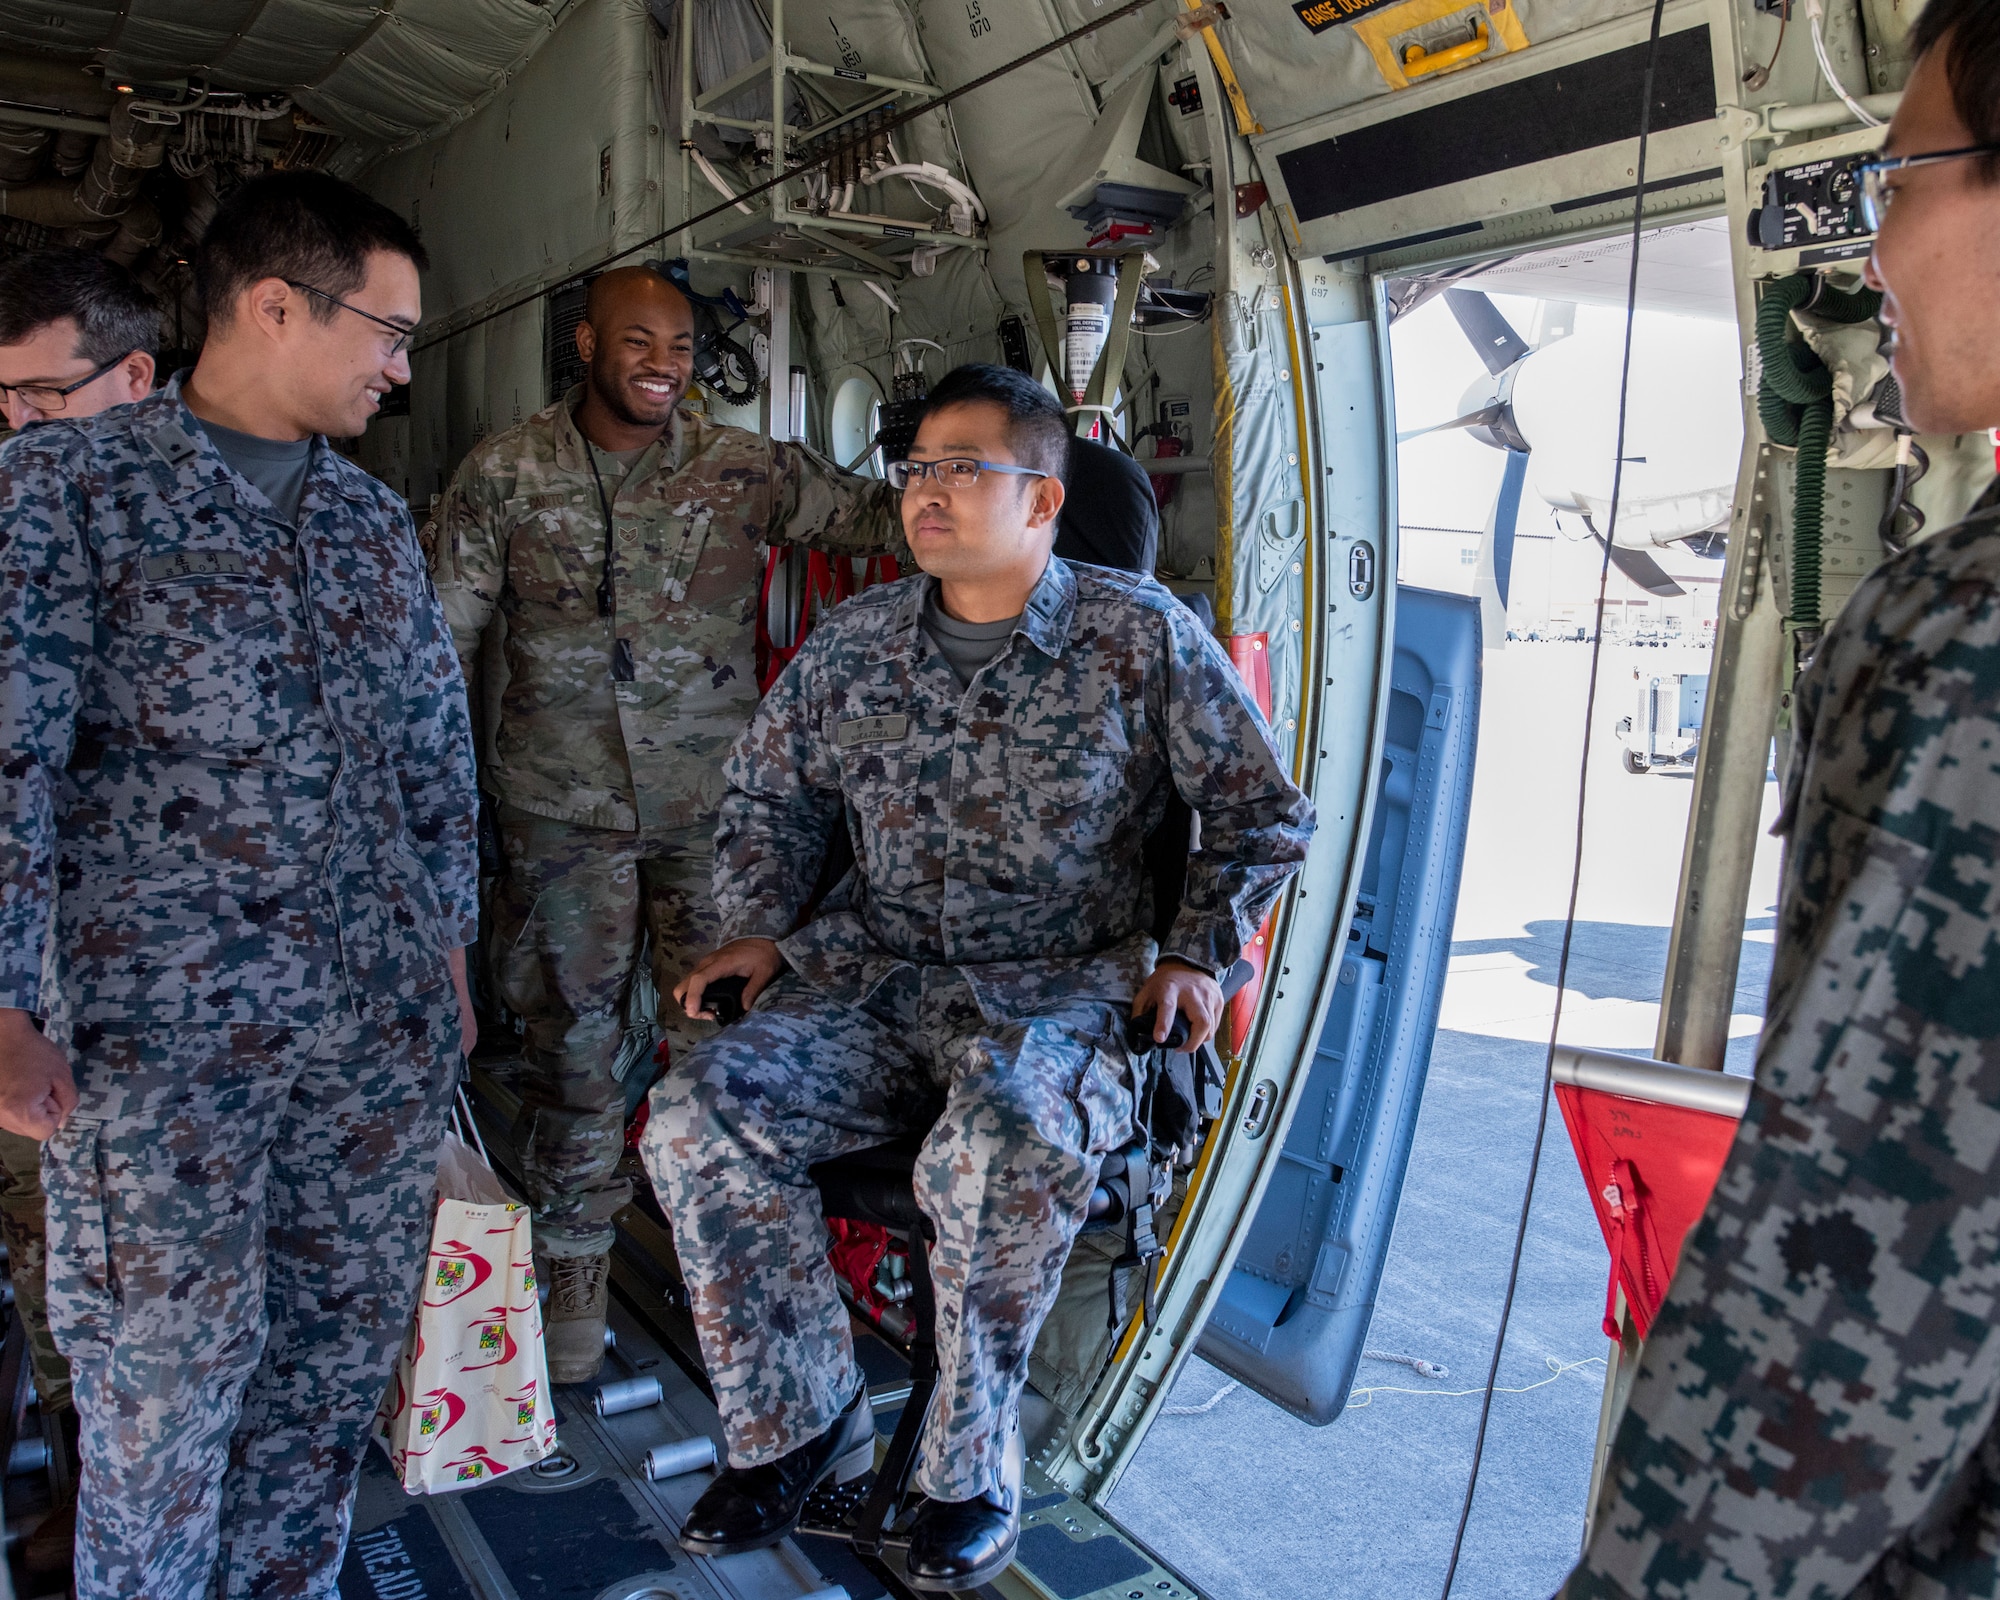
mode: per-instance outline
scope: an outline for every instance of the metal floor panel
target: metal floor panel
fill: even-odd
[[[368,1451],[340,1591],[341,1600],[657,1600],[798,1600],[839,1587],[853,1600],[880,1600],[892,1590],[841,1546],[815,1539],[810,1553],[796,1539],[765,1551],[715,1560],[687,1556],[675,1542],[680,1522],[714,1475],[706,1470],[656,1484],[644,1479],[643,1456],[653,1445],[703,1434],[721,1438],[713,1404],[623,1307],[613,1306],[612,1320],[622,1350],[665,1391],[661,1405],[606,1418],[594,1415],[587,1386],[557,1389],[562,1450],[577,1466],[556,1482],[526,1470],[450,1496],[405,1496],[378,1449]]]
[[[900,1581],[900,1556],[892,1544],[884,1571],[865,1564],[842,1541],[805,1535],[766,1551],[715,1560],[686,1556],[675,1540],[684,1516],[713,1478],[707,1471],[653,1485],[644,1479],[643,1456],[653,1445],[706,1433],[722,1444],[719,1420],[704,1382],[669,1235],[649,1192],[616,1216],[611,1323],[623,1353],[663,1387],[662,1405],[601,1420],[590,1409],[590,1388],[557,1389],[563,1448],[577,1458],[580,1471],[554,1486],[518,1474],[458,1495],[416,1501],[403,1495],[377,1451],[370,1451],[340,1600],[626,1600],[642,1576],[652,1579],[651,1600],[801,1600],[837,1585],[852,1600],[914,1600]],[[1204,1600],[1197,1589],[1099,1512],[1057,1488],[1030,1466],[1019,1558],[1006,1575],[963,1600]],[[526,1575],[541,1548],[565,1548],[579,1525],[605,1521],[605,1491],[577,1499],[581,1490],[612,1482],[643,1518],[663,1555],[657,1568],[635,1564],[627,1590],[586,1586],[604,1552],[601,1540],[550,1580]],[[506,1181],[519,1175],[510,1131],[518,1103],[505,1079],[506,1063],[489,1061],[474,1070],[468,1087],[491,1158]],[[909,1384],[901,1350],[856,1321],[856,1354],[875,1400],[879,1453],[893,1431]],[[521,1537],[489,1538],[466,1502],[483,1495],[480,1506],[520,1501]],[[430,1587],[397,1587],[399,1575],[438,1572]],[[410,1519],[413,1506],[428,1510],[428,1519]],[[621,1376],[608,1361],[603,1376]]]

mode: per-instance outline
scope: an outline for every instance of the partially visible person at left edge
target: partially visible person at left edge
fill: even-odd
[[[1853,594],[1795,684],[1794,747],[1776,830],[1787,842],[1768,1008],[1750,1105],[1703,1219],[1690,1233],[1613,1439],[1594,1530],[1564,1600],[1963,1600],[2000,1595],[2000,885],[2000,490],[1990,490],[1965,518],[1886,560]],[[1862,212],[1878,235],[1869,267],[1909,420],[1923,434],[1967,434],[2000,425],[2000,7],[1991,0],[1929,0],[1909,38],[1916,60],[1881,158],[1860,170]]]
[[[0,263],[0,415],[9,429],[22,430],[51,419],[80,420],[145,397],[154,388],[159,312],[155,298],[126,269],[96,251],[58,245],[17,255]]]
[[[474,753],[459,667],[404,504],[326,443],[361,433],[390,386],[407,381],[424,251],[406,222],[348,185],[308,171],[250,181],[218,209],[195,262],[209,332],[197,364],[152,397],[90,421],[38,424],[0,459],[0,975],[0,1127],[46,1139],[50,1320],[72,1369],[83,1438],[75,1580],[79,1600],[333,1593],[367,1430],[413,1302],[445,1109],[472,1029],[462,955],[476,928]],[[50,897],[56,898],[54,1003],[44,1036],[33,1025]]]
[[[22,430],[58,418],[77,422],[145,397],[153,389],[160,318],[157,301],[126,269],[95,250],[59,246],[23,253],[0,263],[0,413],[11,427]],[[74,1458],[76,1427],[68,1365],[53,1343],[45,1302],[45,1235],[40,1142],[0,1127],[0,1232],[8,1251],[10,1280],[25,1334],[44,1426],[55,1425]],[[74,1540],[74,1476],[69,1496],[23,1540],[22,1557],[30,1573],[69,1571]]]

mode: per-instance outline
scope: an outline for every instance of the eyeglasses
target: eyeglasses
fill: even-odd
[[[368,312],[311,285],[293,280],[283,280],[291,287],[372,322],[396,336],[387,351],[391,358],[409,348],[417,330],[415,326],[406,327]]]
[[[1984,145],[1884,159],[1863,165],[1858,170],[1861,183],[1861,212],[1864,223],[1871,232],[1879,232],[1894,192],[1887,181],[1890,175],[1911,169],[1978,157],[2000,158],[2000,144]]]
[[[892,488],[902,491],[930,476],[945,490],[964,490],[976,485],[982,472],[993,472],[1013,476],[1044,478],[1051,475],[1034,469],[967,458],[947,458],[935,461],[902,460],[889,462],[885,469],[886,480]]]
[[[46,414],[59,413],[66,409],[67,397],[90,385],[126,361],[133,352],[127,352],[98,367],[87,375],[65,386],[37,384],[19,385],[0,384],[0,403],[10,396],[17,396],[32,408]]]

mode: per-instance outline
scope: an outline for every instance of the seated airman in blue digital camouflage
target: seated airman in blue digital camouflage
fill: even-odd
[[[405,383],[425,252],[404,220],[336,179],[303,170],[253,179],[216,211],[195,264],[209,331],[197,365],[154,395],[87,420],[40,422],[0,452],[0,1127],[46,1140],[49,1320],[72,1371],[82,1442],[74,1592],[84,1600],[333,1594],[370,1422],[415,1299],[443,1121],[470,1029],[463,950],[476,933],[476,810],[471,733],[458,663],[404,503],[327,443],[360,434],[392,385]],[[47,936],[56,952],[46,1035],[33,1027]]]
[[[675,991],[693,1016],[718,978],[744,976],[751,1014],[693,1051],[655,1089],[643,1153],[674,1233],[728,1443],[728,1467],[687,1516],[683,1545],[717,1555],[773,1543],[789,1532],[816,1481],[871,1462],[874,1428],[808,1167],[816,1161],[927,1130],[915,1180],[933,1228],[940,1378],[914,1481],[928,1498],[913,1522],[907,1571],[920,1590],[972,1589],[1006,1565],[1018,1536],[1021,1486],[1009,1467],[1025,1370],[1105,1155],[1131,1138],[1135,1107],[1124,1020],[1157,1006],[1162,1039],[1178,1009],[1205,1042],[1222,1012],[1217,976],[1233,964],[1305,854],[1314,818],[1231,663],[1190,612],[1151,578],[1068,564],[1050,553],[1070,435],[1049,393],[1006,368],[962,367],[933,390],[910,462],[893,464],[906,538],[924,574],[866,591],[828,616],[766,698],[728,761],[714,887],[727,939]],[[1140,850],[1174,790],[1200,815],[1201,842],[1166,949],[1155,948]],[[843,888],[799,927],[836,829],[846,825],[859,864]]]

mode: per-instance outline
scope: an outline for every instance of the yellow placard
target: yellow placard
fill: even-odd
[[[1483,5],[1465,0],[1406,0],[1401,4],[1370,13],[1349,24],[1365,44],[1387,85],[1397,91],[1429,78],[1452,72],[1529,46],[1514,0],[1485,0]],[[1407,71],[1402,51],[1410,45],[1409,35],[1425,26],[1456,15],[1467,17],[1469,22],[1483,18],[1487,47],[1479,52],[1428,71]],[[1433,60],[1447,46],[1445,41],[1431,40],[1425,44]]]

